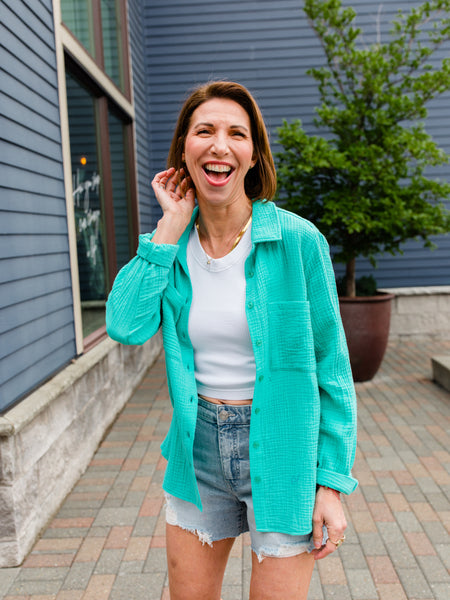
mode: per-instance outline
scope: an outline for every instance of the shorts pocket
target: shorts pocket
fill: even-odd
[[[314,344],[311,322],[309,301],[286,301],[269,303],[269,337],[271,345],[270,354],[271,370],[284,370],[311,371],[316,369],[315,361]]]

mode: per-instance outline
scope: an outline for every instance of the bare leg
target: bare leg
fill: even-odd
[[[214,542],[212,547],[207,544],[203,544],[196,535],[177,526],[166,524],[167,554],[170,596],[171,600],[219,600],[221,591],[223,577],[229,555],[234,542],[234,537]]]
[[[315,562],[314,557],[306,552],[300,554],[292,557],[278,558],[272,557],[265,557],[260,564],[254,552],[252,552],[252,571],[250,591],[250,600],[307,600],[308,591]]]

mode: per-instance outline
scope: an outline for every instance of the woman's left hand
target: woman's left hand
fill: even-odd
[[[313,539],[315,547],[311,554],[314,555],[315,561],[326,557],[337,549],[337,543],[343,539],[347,524],[341,500],[333,490],[319,486],[316,494],[315,505],[313,515]],[[328,539],[325,545],[323,545],[323,526],[326,526],[328,533]]]

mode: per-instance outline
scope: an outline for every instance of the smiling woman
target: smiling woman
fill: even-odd
[[[251,211],[251,199],[247,196],[245,188],[245,178],[255,163],[249,116],[241,106],[232,100],[216,98],[205,102],[194,111],[186,137],[182,156],[185,166],[186,174],[190,176],[194,185],[202,219],[202,229],[205,239],[209,239],[203,219],[205,212],[213,210],[215,214],[214,221],[226,219],[233,215],[240,226],[243,220],[247,220]],[[223,256],[229,250],[222,246]]]
[[[249,600],[306,600],[314,561],[333,552],[343,542],[346,523],[339,492],[350,493],[357,485],[350,472],[355,451],[355,394],[337,302],[333,272],[325,240],[312,224],[270,203],[276,188],[276,175],[263,118],[250,92],[235,82],[211,82],[192,92],[181,110],[168,159],[168,169],[156,174],[151,185],[164,213],[153,233],[141,236],[137,256],[118,274],[107,304],[107,326],[110,336],[125,344],[143,343],[162,326],[169,387],[174,413],[170,430],[160,449],[168,461],[163,487],[166,493],[167,549],[171,600],[219,600],[224,571],[235,537],[249,530],[252,544],[252,574]]]
[[[245,188],[246,194],[251,200],[262,199],[270,200],[274,197],[276,190],[276,173],[266,128],[261,112],[255,100],[244,87],[236,83],[219,81],[207,84],[196,89],[187,99],[181,110],[176,126],[168,156],[167,165],[174,168],[178,171],[185,166],[183,154],[184,153],[186,137],[190,129],[194,112],[205,102],[215,99],[223,99],[231,101],[243,108],[249,119],[250,129],[241,131],[236,127],[235,136],[250,135],[252,140],[255,157],[255,165],[247,174],[245,180]],[[206,131],[211,123],[204,123]],[[231,125],[239,125],[239,121]]]

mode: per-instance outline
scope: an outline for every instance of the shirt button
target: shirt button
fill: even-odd
[[[247,305],[249,309],[253,309],[254,305],[254,303],[250,301]]]
[[[248,273],[248,277],[250,278],[254,277],[254,273],[253,271],[249,271]]]
[[[254,412],[255,414],[259,414],[260,412],[260,408],[255,408]]]
[[[258,442],[254,442],[253,444],[253,448],[258,449],[260,447],[260,443]]]
[[[257,484],[261,483],[261,477],[259,476],[255,476],[254,479],[254,483],[258,483]]]
[[[260,347],[262,344],[262,340],[257,340],[256,342],[256,346]]]
[[[258,379],[260,383],[261,382],[264,380],[264,375],[259,375]]]

